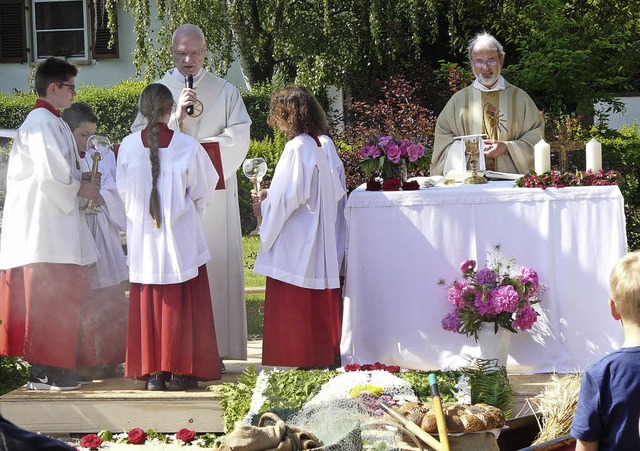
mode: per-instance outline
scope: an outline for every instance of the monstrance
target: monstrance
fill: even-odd
[[[268,168],[266,161],[262,158],[258,157],[259,158],[249,158],[244,160],[242,167],[245,176],[250,179],[253,185],[252,193],[259,195],[260,191],[260,184]],[[262,218],[261,215],[257,215],[257,226],[249,235],[258,235],[260,232],[260,226]]]

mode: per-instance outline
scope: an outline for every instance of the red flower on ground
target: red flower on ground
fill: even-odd
[[[128,439],[129,443],[136,445],[144,444],[146,440],[147,436],[147,433],[141,428],[133,428],[128,434]]]
[[[382,184],[382,190],[385,191],[397,191],[400,189],[401,183],[399,179],[397,178],[387,178]]]
[[[84,436],[83,436],[80,442],[81,447],[92,449],[90,450],[97,449],[103,443],[103,439],[101,438],[96,434],[89,434]]]
[[[196,431],[185,428],[183,428],[176,432],[176,438],[184,442],[189,442],[193,441],[196,435]]]

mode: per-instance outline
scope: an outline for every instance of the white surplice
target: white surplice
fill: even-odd
[[[244,269],[242,247],[242,237],[238,204],[238,194],[236,174],[246,156],[249,147],[251,122],[238,89],[223,79],[203,70],[194,77],[194,88],[205,110],[199,117],[187,117],[180,128],[174,114],[168,124],[171,129],[180,130],[202,141],[216,141],[220,145],[226,189],[216,191],[202,221],[212,259],[207,266],[220,358],[247,359],[247,341],[246,308],[244,290]],[[169,87],[176,102],[185,86],[183,77],[173,75],[175,68],[168,71],[159,82]],[[132,131],[142,130],[146,125],[144,118],[139,113],[132,127]]]
[[[113,152],[108,152],[102,156],[98,168],[102,175],[100,192],[105,202],[96,214],[86,214],[87,220],[94,236],[97,249],[97,262],[92,271],[92,289],[104,288],[116,285],[128,279],[128,268],[120,237],[120,231],[126,231],[126,223],[123,203],[118,194],[115,180],[116,174],[116,161]],[[93,164],[94,149],[89,149],[82,160],[84,173],[90,171]]]
[[[2,235],[0,247],[0,269],[8,269],[41,262],[87,265],[96,261],[95,243],[87,225],[84,215],[80,210],[80,199],[77,195],[81,182],[82,172],[74,138],[67,124],[45,108],[36,108],[30,112],[18,131],[10,153],[7,176],[7,188],[3,216]]]
[[[344,208],[346,196],[344,169],[331,139],[326,136],[319,136],[320,148],[308,134],[301,134],[288,142],[276,167],[268,195],[262,204],[261,243],[254,267],[254,272],[297,286],[314,289],[340,288],[340,270],[344,253]]]
[[[201,220],[213,186],[218,182],[218,176],[204,148],[193,137],[175,131],[168,148],[159,148],[160,169],[157,182],[161,206],[162,223],[157,229],[149,211],[149,201],[152,185],[149,151],[143,144],[140,131],[124,138],[119,149],[116,178],[118,192],[124,203],[127,220],[127,257],[131,282],[146,284],[170,284],[184,282],[197,276],[199,268],[211,259],[202,227]]]

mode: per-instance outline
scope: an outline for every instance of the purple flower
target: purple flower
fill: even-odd
[[[381,148],[385,148],[392,140],[393,139],[389,136],[380,136],[378,140],[378,144]]]
[[[479,270],[477,274],[476,280],[479,285],[484,285],[495,284],[497,278],[497,274],[491,269],[485,267]]]
[[[402,157],[407,157],[408,155],[408,148],[411,143],[407,140],[401,140],[399,144],[398,145],[399,150]]]
[[[476,261],[474,260],[466,260],[460,264],[460,270],[465,274],[467,274],[472,273],[476,266]]]
[[[518,302],[520,297],[512,285],[508,285],[506,286],[501,286],[494,290],[493,295],[493,301],[499,311],[498,313],[506,311],[512,313],[517,311],[518,307]]]
[[[448,299],[451,304],[457,307],[464,307],[464,301],[462,298],[462,293],[465,288],[467,288],[467,282],[454,282],[454,284],[449,288],[448,293]]]
[[[537,320],[538,315],[536,311],[530,306],[526,306],[521,309],[520,313],[517,318],[513,322],[513,326],[523,331],[531,329],[533,325]]]
[[[531,283],[531,291],[535,292],[537,290],[539,283],[538,275],[536,271],[527,267],[521,267],[517,276],[523,284]]]
[[[394,142],[389,142],[389,143],[385,148],[387,158],[393,163],[396,164],[400,161],[401,157],[401,154],[400,149],[396,143]]]
[[[461,321],[457,314],[457,309],[453,310],[455,311],[449,313],[443,318],[441,322],[442,328],[446,331],[457,332],[461,325]]]
[[[419,144],[412,144],[407,148],[408,158],[410,162],[414,162],[416,161],[423,156],[425,152],[423,146]]]
[[[478,312],[481,316],[488,315],[494,315],[500,313],[499,309],[494,300],[493,294],[493,290],[489,289],[486,289],[477,293],[474,304],[478,308]]]

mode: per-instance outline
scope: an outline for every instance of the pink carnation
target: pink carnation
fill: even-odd
[[[509,285],[505,286],[501,286],[494,290],[493,295],[493,301],[497,308],[499,313],[506,311],[512,313],[517,311],[518,307],[518,302],[520,298],[519,294],[516,291],[513,286]]]
[[[460,264],[460,269],[464,274],[467,274],[472,273],[476,266],[476,261],[474,260],[466,260]]]

